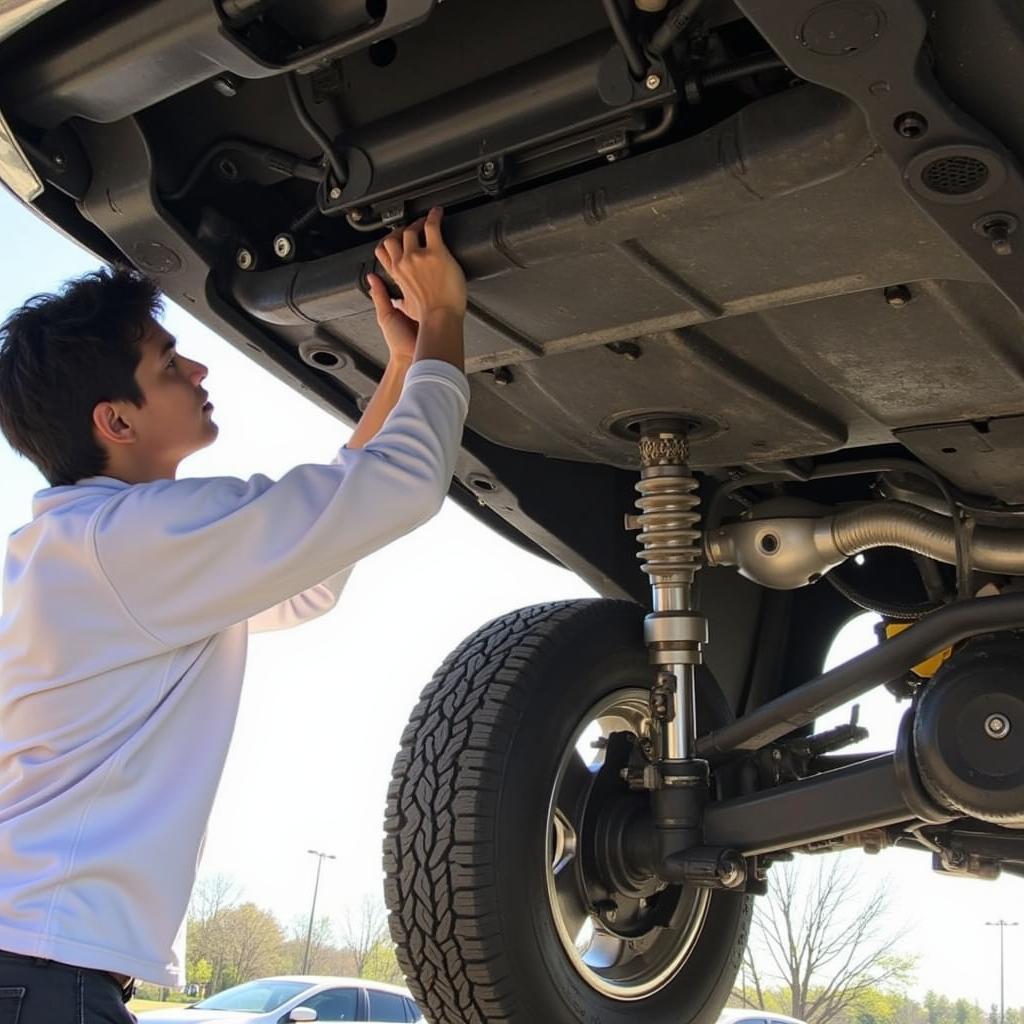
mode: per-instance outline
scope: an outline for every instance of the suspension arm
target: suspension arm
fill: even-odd
[[[947,647],[973,636],[1001,630],[1024,628],[1024,593],[958,602],[934,612],[901,634],[802,685],[735,721],[700,738],[697,743],[697,754],[714,760],[734,751],[758,749],[800,727],[808,724],[824,713],[888,681],[899,677],[915,665]]]
[[[734,849],[747,856],[800,846],[807,843],[888,826],[914,819],[918,816],[909,807],[893,754],[887,754],[850,766],[753,794],[707,805],[704,817],[704,841],[707,846]]]

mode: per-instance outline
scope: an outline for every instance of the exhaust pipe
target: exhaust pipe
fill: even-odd
[[[878,502],[823,517],[783,517],[747,520],[718,528],[705,535],[706,564],[736,566],[743,576],[772,589],[791,589],[813,583],[852,556],[879,547],[897,547],[952,565],[957,564],[954,526],[949,518],[907,502]],[[969,539],[970,565],[976,570],[1007,575],[1024,575],[1024,531],[978,526]]]

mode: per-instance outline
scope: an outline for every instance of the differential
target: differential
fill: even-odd
[[[937,801],[968,816],[1012,828],[1024,827],[1024,633],[982,637],[959,651],[943,666],[922,696],[915,716],[914,749],[922,780]]]

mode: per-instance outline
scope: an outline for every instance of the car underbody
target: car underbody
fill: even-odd
[[[154,278],[165,293],[259,364],[349,423],[359,416],[386,362],[365,280],[381,234],[444,204],[446,239],[468,275],[467,366],[473,397],[451,496],[504,536],[573,570],[607,599],[629,599],[651,610],[635,644],[654,663],[644,679],[573,709],[557,743],[580,739],[583,720],[600,725],[605,751],[569,814],[557,797],[571,767],[556,758],[545,821],[551,904],[570,967],[550,1021],[662,1018],[657,1000],[690,970],[677,942],[646,974],[618,949],[606,962],[571,953],[579,920],[623,945],[682,930],[679,892],[713,893],[711,907],[760,890],[771,861],[794,851],[903,845],[929,851],[938,870],[984,877],[1024,872],[1024,699],[1017,676],[1024,624],[1024,355],[1021,350],[1024,99],[1017,85],[1024,10],[1008,0],[622,0],[279,0],[22,0],[0,22],[0,165],[6,182],[46,220],[105,260],[127,260]],[[416,997],[434,1020],[528,1020],[488,977],[478,998],[443,979],[401,912],[418,869],[402,862],[412,815],[402,780],[420,755],[414,738],[397,761],[387,851],[394,933]],[[812,737],[816,717],[883,683],[909,704],[897,749],[869,757],[840,752],[864,734],[856,725]],[[841,625],[863,608],[883,617],[878,648],[822,676],[823,658]],[[509,620],[508,629],[553,630],[568,614]],[[677,908],[652,924],[640,911],[669,890]],[[722,714],[699,721],[710,688],[722,696]],[[686,1019],[706,1020],[720,992],[712,989]],[[456,940],[435,960],[472,961]],[[555,876],[572,873],[579,884],[567,897]]]

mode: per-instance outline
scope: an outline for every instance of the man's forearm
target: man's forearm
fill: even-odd
[[[427,314],[418,326],[416,350],[414,360],[437,359],[450,363],[460,370],[464,370],[464,313],[446,310],[439,310]]]
[[[371,440],[380,429],[400,397],[406,374],[412,361],[438,359],[454,365],[460,370],[464,370],[464,317],[460,313],[444,311],[429,314],[418,326],[415,354],[412,360],[391,358],[381,381],[345,447],[350,449],[361,448]]]
[[[406,374],[411,364],[410,360],[397,360],[392,358],[387,365],[384,375],[362,415],[350,439],[344,447],[351,449],[362,448],[377,434],[400,397]]]

